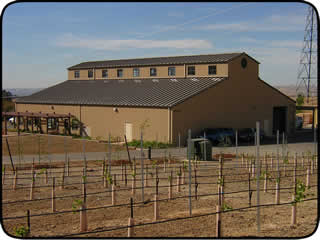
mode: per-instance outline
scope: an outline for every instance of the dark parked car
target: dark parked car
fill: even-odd
[[[253,132],[252,128],[242,128],[244,129],[239,129],[238,132],[238,137],[239,141],[242,141],[249,142],[254,140],[254,130]]]
[[[254,128],[243,128],[238,130],[238,135],[239,141],[252,142],[254,142],[255,135],[256,129]],[[260,131],[260,141],[264,139],[265,138],[265,134],[263,130],[261,128]]]
[[[235,136],[234,132],[232,128],[206,128],[201,132],[199,137],[203,137],[204,135],[204,131],[206,134],[206,138],[211,141],[212,145],[217,145],[221,143],[227,143],[232,144],[230,143],[234,142]]]

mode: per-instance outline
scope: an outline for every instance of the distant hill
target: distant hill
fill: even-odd
[[[43,89],[44,88],[8,88],[3,90],[9,91],[13,96],[23,97],[21,96],[28,96]]]
[[[285,94],[291,97],[296,98],[296,86],[294,85],[283,85],[279,86],[273,86]],[[311,96],[316,96],[317,92],[317,90],[314,86],[312,89],[311,87]],[[306,92],[302,87],[300,91],[299,89],[299,93],[301,93],[305,95],[305,96],[307,95]]]

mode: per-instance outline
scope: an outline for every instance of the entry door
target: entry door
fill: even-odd
[[[286,132],[287,113],[287,107],[274,107],[273,110],[273,131],[274,135],[278,129],[280,134],[284,132]]]
[[[132,137],[132,123],[125,123],[125,134],[128,142],[131,142],[133,140]]]

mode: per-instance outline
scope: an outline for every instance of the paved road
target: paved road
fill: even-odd
[[[317,145],[307,142],[309,143],[293,143],[285,145],[283,149],[281,144],[278,145],[280,155],[283,151],[281,150],[288,151],[291,153],[297,152],[299,154],[309,151],[312,153],[317,150]],[[152,157],[161,157],[169,155],[184,158],[186,158],[186,154],[187,152],[186,148],[171,148],[169,149],[156,149],[152,150]],[[47,155],[41,155],[40,162],[44,162],[57,161],[65,161],[65,154],[53,154],[49,156]],[[104,152],[87,152],[85,155],[87,160],[103,160],[104,158],[108,159],[108,154]],[[269,154],[273,153],[276,154],[277,152],[277,145],[269,145],[260,145],[259,151],[261,155],[267,152]],[[236,154],[236,147],[212,147],[213,154],[222,152]],[[241,146],[237,148],[238,154],[245,153],[252,154],[256,154],[256,147],[252,146]],[[20,161],[23,163],[28,162],[32,162],[34,157],[36,163],[40,160],[38,155],[24,155]],[[117,153],[112,153],[112,159],[128,159],[127,151],[122,151]],[[83,159],[83,153],[68,153],[68,157],[70,158],[70,161]],[[130,155],[132,159],[134,157],[139,158],[141,154],[140,150],[130,150]],[[8,164],[10,163],[10,158],[5,155],[2,159],[3,163]],[[19,156],[13,156],[13,160],[14,164],[19,163]],[[143,150],[145,157],[149,156],[147,150]]]

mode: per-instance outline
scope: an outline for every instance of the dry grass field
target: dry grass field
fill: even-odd
[[[56,153],[75,152],[83,152],[83,143],[81,139],[74,139],[70,137],[66,137],[66,144],[64,137],[60,136],[50,135],[49,144],[48,146],[48,135],[30,135],[15,136],[11,136],[7,138],[9,143],[10,149],[12,155],[19,155],[19,140],[20,142],[20,150],[23,155],[27,155],[32,154],[38,155],[40,149],[40,154],[48,154],[48,150],[52,154]],[[108,144],[106,143],[95,141],[86,141],[85,146],[85,152],[104,152],[108,151]],[[9,156],[5,138],[2,138],[2,156]],[[113,144],[112,147],[112,151],[124,149],[121,145],[118,146]]]
[[[216,237],[216,217],[215,213],[218,202],[217,190],[218,174],[218,161],[200,163],[197,168],[198,198],[192,197],[192,218],[186,218],[189,216],[187,171],[185,177],[185,183],[181,185],[181,191],[177,193],[177,186],[172,186],[173,199],[168,200],[168,177],[173,171],[173,185],[177,185],[177,173],[182,165],[179,160],[167,165],[164,171],[163,159],[153,159],[153,161],[145,160],[145,167],[148,163],[148,186],[144,190],[144,203],[142,203],[140,165],[137,165],[136,195],[131,194],[131,172],[127,166],[128,182],[125,186],[124,169],[115,161],[112,167],[112,175],[117,173],[116,182],[116,188],[117,206],[112,206],[110,189],[103,186],[101,171],[101,161],[94,161],[88,162],[87,175],[87,201],[88,233],[71,236],[76,238],[83,237],[127,237],[127,226],[130,215],[129,198],[134,197],[134,217],[135,225],[148,224],[134,227],[134,237]],[[235,164],[235,159],[225,161],[223,169],[225,211],[221,214],[222,237],[288,237],[301,238],[309,235],[315,230],[317,223],[317,199],[303,202],[297,203],[297,221],[296,225],[291,225],[292,176],[292,161],[287,167],[285,173],[281,166],[281,178],[280,205],[274,205],[275,199],[275,165],[268,167],[268,173],[271,178],[268,182],[268,190],[264,193],[264,181],[260,180],[260,205],[271,205],[260,208],[261,232],[257,232],[255,207],[248,208],[249,204],[248,183],[248,170],[241,160]],[[56,214],[51,213],[51,177],[55,175],[57,185],[61,184],[61,165],[56,164],[54,169],[49,169],[49,184],[45,183],[44,174],[40,174],[42,166],[36,167],[37,176],[35,180],[34,199],[45,199],[29,201],[31,177],[30,166],[26,165],[24,170],[19,171],[20,177],[16,191],[12,190],[13,177],[8,171],[3,189],[2,209],[3,215],[3,227],[11,236],[15,234],[14,227],[26,226],[26,217],[9,219],[6,218],[26,215],[26,211],[30,209],[31,237],[40,237],[67,236],[80,233],[79,212],[72,212],[72,206],[75,201],[82,199],[81,190],[81,184],[82,162],[72,162],[69,177],[65,177],[65,185],[63,190],[56,186]],[[156,182],[155,177],[156,165],[158,169],[159,185],[159,218],[155,224],[153,217],[154,206],[153,202]],[[317,198],[317,170],[313,170],[310,180],[311,188],[305,191],[306,199],[313,199]],[[297,179],[306,182],[306,163],[304,167],[297,165]],[[251,177],[252,205],[256,205],[256,180]],[[192,176],[192,195],[195,195],[195,178],[193,165]],[[109,229],[122,228],[114,231]],[[266,170],[263,166],[262,173]],[[211,215],[201,216],[210,213]],[[19,202],[7,204],[15,201]]]

